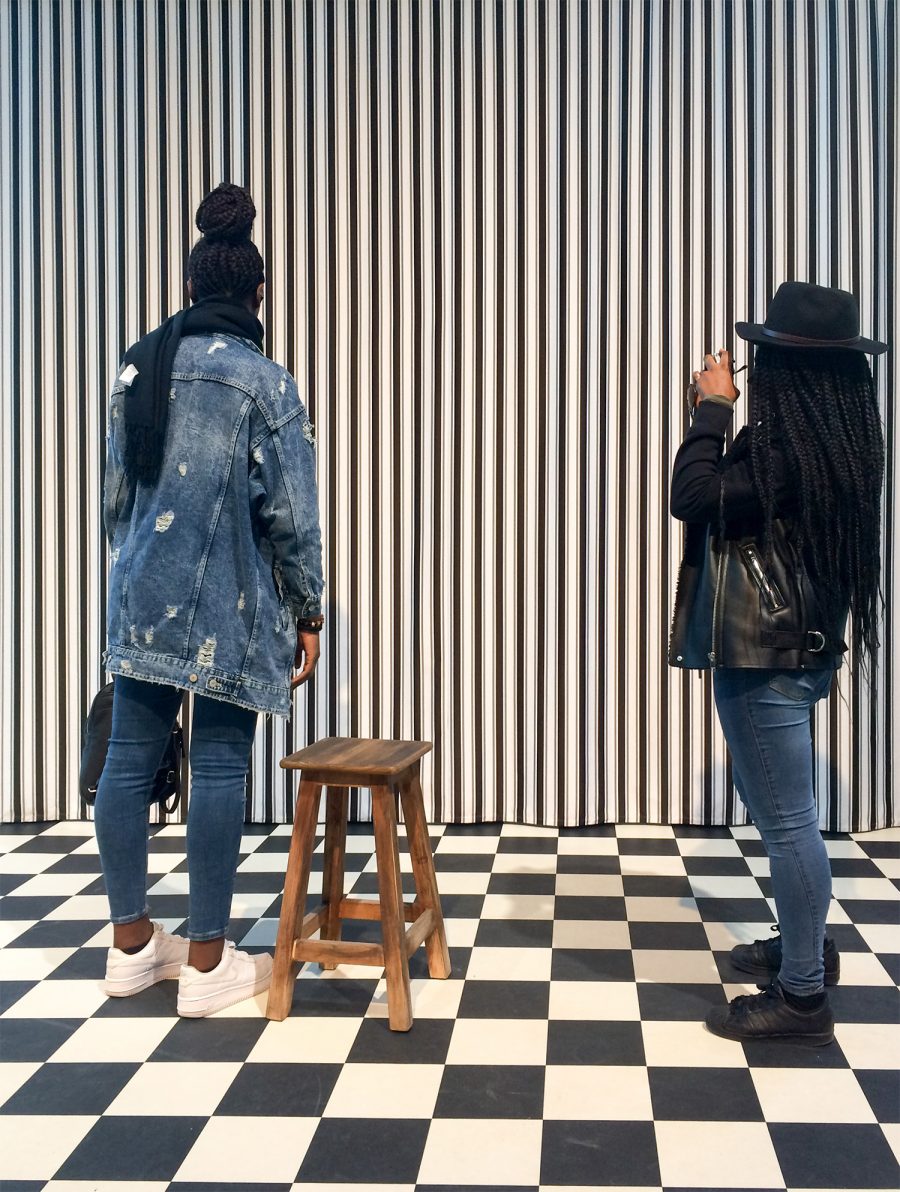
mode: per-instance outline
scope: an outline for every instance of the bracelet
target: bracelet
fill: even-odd
[[[319,633],[323,630],[325,618],[323,614],[313,619],[302,618],[298,618],[296,624],[299,631],[307,633]]]

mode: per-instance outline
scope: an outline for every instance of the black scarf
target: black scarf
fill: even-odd
[[[124,467],[130,478],[152,485],[158,477],[164,451],[173,363],[180,340],[188,336],[226,333],[248,339],[262,349],[264,332],[261,323],[246,307],[227,297],[210,296],[177,313],[129,348],[124,357],[124,364],[133,366],[133,379],[126,391],[124,409],[126,436]]]

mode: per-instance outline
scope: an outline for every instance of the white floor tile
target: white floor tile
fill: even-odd
[[[45,1185],[43,1192],[166,1192],[169,1186],[169,1181],[96,1181],[92,1180],[84,1181],[52,1180]]]
[[[152,878],[148,883],[147,894],[149,899],[159,896],[183,896],[189,894],[189,876],[187,872],[173,873],[163,870],[163,876],[153,883]],[[274,894],[269,902],[274,900]]]
[[[471,980],[549,980],[551,973],[552,949],[500,947],[475,947],[472,951],[467,971],[467,978]]]
[[[473,946],[476,938],[480,920],[474,919],[451,918],[444,920],[445,933],[449,947],[469,948]]]
[[[701,922],[700,914],[693,899],[668,897],[625,896],[627,918],[631,922]]]
[[[537,1185],[540,1177],[542,1122],[505,1119],[501,1121],[441,1119],[432,1121],[419,1173],[418,1184],[469,1185]]]
[[[835,1027],[835,1036],[845,1057],[853,1069],[897,1069],[900,1055],[900,1024],[871,1024],[837,1023]]]
[[[624,1066],[606,1065],[548,1065],[546,1069],[544,1104],[544,1120],[594,1120],[649,1121],[653,1119],[648,1073],[646,1067],[635,1065]]]
[[[683,857],[666,855],[652,856],[635,854],[620,856],[620,868],[622,876],[643,876],[684,877],[686,872]]]
[[[831,924],[838,923],[848,925],[852,924],[852,920],[849,914],[839,902],[833,898],[829,905],[828,911],[826,917],[826,923]],[[773,900],[769,899],[768,902],[772,911],[773,923],[777,918],[777,914]]]
[[[900,841],[900,827],[890,827],[869,832],[851,833],[853,839],[866,843],[875,842],[895,842]]]
[[[900,878],[900,858],[875,858],[874,863],[885,877],[891,879],[896,879]]]
[[[237,867],[237,872],[241,873],[262,872],[267,873],[282,874],[286,873],[288,857],[288,853],[272,852],[259,853],[255,851],[242,856]]]
[[[435,854],[495,854],[498,846],[499,836],[463,835],[448,835],[444,834],[435,849]]]
[[[676,839],[681,857],[738,857],[742,855],[739,844],[733,839],[723,838],[705,839],[701,837],[681,837]]]
[[[196,1181],[217,1183],[222,1187],[233,1186],[240,1183],[293,1182],[319,1123],[319,1118],[291,1118],[289,1124],[277,1117],[253,1117],[225,1116],[211,1118],[202,1131],[175,1176],[176,1181]]]
[[[61,896],[69,897],[75,895],[96,880],[96,875],[88,873],[54,874],[41,873],[29,879],[15,889],[15,896],[48,896],[52,897]]]
[[[890,986],[896,983],[875,955],[868,953],[864,953],[843,951],[840,956],[841,975],[840,979],[841,985]]]
[[[717,898],[726,899],[737,898],[754,899],[762,897],[759,885],[754,877],[727,876],[723,877],[694,875],[689,877],[690,884],[695,898]]]
[[[510,1020],[458,1019],[454,1026],[446,1062],[451,1064],[542,1065],[546,1062],[548,1023],[544,1020]],[[420,1182],[427,1182],[420,1176]]]
[[[882,1124],[881,1129],[898,1162],[900,1162],[900,1124],[894,1123]],[[895,1192],[895,1190],[890,1191]]]
[[[465,983],[463,980],[418,978],[410,982],[414,1019],[425,1018],[452,1019],[457,1015]],[[389,1013],[385,980],[379,982],[372,1000],[366,1012],[366,1017],[387,1019]]]
[[[489,894],[485,897],[482,912],[482,918],[496,920],[539,920],[544,921],[553,920],[555,904],[554,895],[502,894]]]
[[[557,896],[578,897],[620,897],[624,896],[623,880],[620,875],[586,874],[574,874],[567,873],[557,875],[555,890]]]
[[[357,854],[361,853],[370,854],[374,854],[375,846],[374,835],[347,835],[345,852]],[[321,847],[324,849],[324,841]]]
[[[756,923],[706,922],[704,926],[710,948],[714,951],[730,951],[735,945],[749,943],[760,940],[771,938],[772,922]]]
[[[233,1005],[217,1011],[207,1016],[211,1019],[236,1018],[248,1018],[265,1019],[269,992],[265,991],[250,998],[246,998]]]
[[[187,823],[172,823],[160,828],[156,835],[163,838],[185,837],[187,833]]]
[[[677,983],[705,983],[720,984],[720,977],[712,953],[708,951],[682,949],[658,950],[635,949],[633,955],[635,977],[638,982]]]
[[[858,859],[863,860],[867,859],[867,854],[855,840],[835,840],[829,839],[824,841],[827,852],[830,858],[851,859]]]
[[[30,853],[6,853],[0,857],[0,875],[7,874],[34,874],[42,872],[63,859],[64,854],[44,853],[28,852]],[[20,844],[24,843],[23,838],[17,838]]]
[[[743,825],[735,825],[730,828],[733,837],[737,840],[760,840],[759,832],[756,827],[750,824]]]
[[[792,1067],[788,1068],[751,1068],[751,1074],[765,1119],[769,1122],[832,1123],[876,1123],[876,1118],[853,1072],[848,1070],[822,1070]]]
[[[556,827],[537,825],[531,825],[511,823],[503,823],[501,830],[501,837],[546,838],[553,839],[557,837],[558,831]]]
[[[34,834],[18,834],[4,833],[0,832],[0,853],[4,854],[12,851],[34,838]]]
[[[654,1124],[663,1187],[686,1188],[707,1188],[725,1192],[728,1188],[781,1189],[784,1185],[775,1150],[765,1123],[672,1121],[661,1121]]]
[[[743,1048],[731,1041],[718,1037],[707,1030],[702,1022],[690,1021],[643,1021],[642,1027],[646,1064],[653,1067],[718,1068],[747,1068],[747,1062]]]
[[[617,839],[612,837],[566,836],[559,839],[557,851],[559,856],[587,855],[600,856],[615,856],[619,853]]]
[[[237,892],[233,895],[231,914],[231,919],[256,919],[261,917],[276,900],[277,894],[270,892],[259,894],[255,894],[247,892]],[[308,894],[315,895],[321,893],[321,874],[311,874]]]
[[[857,899],[891,901],[900,901],[900,892],[888,878],[834,877],[832,883],[833,898],[841,900],[852,900]],[[898,908],[898,923],[900,923],[900,908]]]
[[[41,1063],[31,1062],[5,1062],[0,1064],[0,1107],[23,1085],[24,1085],[37,1070],[43,1066]]]
[[[894,924],[858,924],[857,929],[865,942],[874,952],[886,955],[900,953],[900,929]]]
[[[22,948],[8,947],[0,951],[0,981],[27,980],[43,980],[78,949],[73,948]]]
[[[148,878],[152,881],[154,875],[168,874],[186,861],[186,853],[162,852],[150,852],[148,856],[148,864],[147,868]]]
[[[533,876],[544,875],[556,875],[558,856],[551,854],[525,854],[499,853],[495,856],[492,872],[496,874],[516,874]],[[443,891],[443,883],[444,873],[438,873],[438,885]]]
[[[211,1116],[243,1066],[236,1062],[182,1062],[174,1065],[170,1062],[143,1063],[104,1113],[108,1116]]]
[[[770,863],[768,857],[753,857],[744,858],[747,866],[754,878],[765,877],[770,877]]]
[[[615,827],[617,839],[671,839],[674,835],[672,825],[644,824],[620,824]]]
[[[443,1064],[367,1064],[352,1063],[344,1065],[322,1117],[412,1119],[432,1117],[444,1071]]]
[[[0,1118],[0,1187],[6,1180],[49,1180],[97,1121],[96,1115],[72,1115],[63,1116],[13,1115]]]
[[[54,980],[44,981],[30,989],[3,1014],[2,1018],[89,1018],[107,999],[99,982],[84,980]]]
[[[6,920],[0,919],[0,948],[5,948],[11,944],[33,926],[35,925],[36,920]]]
[[[100,922],[109,921],[109,904],[105,895],[84,895],[80,894],[69,898],[45,916],[46,921],[96,920]]]
[[[248,1057],[248,1062],[281,1063],[309,1063],[336,1064],[345,1062],[360,1028],[360,1020],[355,1017],[307,1017],[291,1016],[281,1022],[269,1021]]]
[[[627,950],[632,946],[627,922],[595,920],[556,920],[554,923],[552,944],[554,948],[579,949],[604,949]]]
[[[146,1061],[172,1029],[177,1020],[173,1010],[172,1018],[92,1018],[83,1023],[61,1046],[53,1056],[53,1062],[101,1063]]]
[[[99,847],[96,838],[92,836],[76,848],[72,850],[70,855],[87,856],[91,855],[95,856],[99,856]]]
[[[477,873],[449,872],[440,872],[437,877],[439,891],[442,895],[463,894],[484,895],[487,891],[491,876],[489,872]]]
[[[252,835],[242,835],[239,847],[239,854],[246,855],[253,853],[268,837],[262,834],[254,834]]]
[[[553,981],[550,986],[549,1015],[550,1020],[601,1021],[640,1021],[640,1011],[636,983],[611,981]]]

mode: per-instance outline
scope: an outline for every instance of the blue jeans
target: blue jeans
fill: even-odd
[[[714,689],[718,715],[732,756],[735,785],[759,832],[769,857],[771,877],[782,940],[782,965],[778,980],[787,991],[803,997],[824,989],[823,955],[826,917],[831,895],[831,866],[819,828],[813,781],[810,712],[817,701],[828,694],[834,671],[723,669],[714,672]]]
[[[148,813],[156,774],[184,694],[176,688],[117,676],[115,680],[112,727],[109,748],[95,803],[95,827],[113,924],[132,923],[149,913],[146,896],[147,872]],[[194,700],[190,742],[191,782],[187,834],[190,909],[187,936],[196,941],[215,939],[225,934],[229,919],[244,816],[246,775],[258,714],[231,704],[198,696]]]

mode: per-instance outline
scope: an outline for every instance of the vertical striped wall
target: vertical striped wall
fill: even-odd
[[[4,0],[0,7],[0,281],[2,296],[2,818],[75,816],[80,723],[101,675],[106,563],[99,518],[106,392],[123,347],[178,307],[195,206],[223,178],[249,185],[261,213],[255,230],[269,273],[267,350],[295,373],[317,426],[328,596],[324,655],[315,683],[298,697],[292,723],[260,722],[248,797],[254,819],[285,819],[292,801],[278,757],[325,733],[434,738],[425,786],[436,818],[574,824],[603,820],[714,823],[740,819],[707,679],[668,671],[664,656],[682,529],[667,516],[668,473],[685,425],[684,384],[705,349],[732,343],[735,318],[760,318],[778,281],[797,277],[856,291],[866,330],[896,342],[896,8],[885,0],[662,1],[248,0]],[[841,693],[815,716],[816,773],[823,827],[849,829],[893,822],[896,635],[888,619],[877,688],[869,695],[857,669],[843,671]],[[889,354],[875,362],[888,442],[884,593],[890,609],[897,589],[897,429]]]

